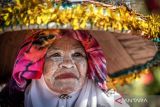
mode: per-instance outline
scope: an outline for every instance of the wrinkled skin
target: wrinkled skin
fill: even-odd
[[[81,89],[84,83],[86,78],[87,68],[87,61],[85,52],[83,47],[80,42],[76,40],[66,36],[54,42],[47,52],[45,64],[44,69],[44,73],[43,73],[45,81],[47,85],[52,91],[57,93],[60,94],[68,94],[74,92],[75,92]]]

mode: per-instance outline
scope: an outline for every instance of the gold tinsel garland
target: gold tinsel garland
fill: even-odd
[[[108,88],[108,89],[112,89],[117,90],[116,87],[117,85],[121,85],[122,86],[127,84],[131,84],[133,81],[134,80],[139,79],[142,75],[147,74],[152,71],[149,69],[144,69],[144,70],[137,72],[136,72],[129,74],[121,76],[114,78],[107,77],[107,81],[106,84]]]
[[[158,38],[160,34],[159,32],[160,28],[160,17],[159,15],[155,16],[143,16],[134,12],[134,11],[129,10],[127,7],[123,6],[113,6],[95,2],[89,3],[91,2],[75,3],[65,4],[61,2],[58,3],[52,2],[48,0],[44,3],[45,2],[41,3],[37,0],[24,0],[20,2],[21,1],[17,0],[14,4],[6,5],[0,8],[0,32],[5,31],[17,30],[30,29],[50,29],[57,28],[68,29],[72,28],[76,30],[78,29],[93,30],[104,30],[114,32],[128,32],[133,31],[139,33],[145,37],[148,38]]]

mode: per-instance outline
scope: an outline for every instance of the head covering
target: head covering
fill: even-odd
[[[47,51],[49,47],[53,42],[59,38],[61,38],[69,35],[65,35],[68,33],[70,34],[69,36],[79,41],[81,41],[80,42],[84,48],[87,56],[88,64],[88,68],[87,75],[88,73],[88,78],[92,79],[102,90],[106,90],[107,89],[106,84],[106,79],[107,75],[106,68],[106,60],[104,56],[103,52],[98,43],[91,35],[89,32],[80,30],[75,31],[73,30],[62,30],[62,32],[60,33],[55,33],[55,35],[47,34],[49,35],[44,35],[43,31],[40,31],[35,33],[30,37],[26,40],[24,42],[20,49],[14,65],[13,72],[12,77],[13,75],[13,81],[15,81],[18,89],[19,90],[23,91],[26,88],[27,80],[36,79],[40,79],[40,78],[42,74],[45,61],[45,56]]]

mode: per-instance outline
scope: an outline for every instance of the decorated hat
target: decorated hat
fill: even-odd
[[[150,68],[154,66],[158,66],[160,62],[160,53],[159,49],[160,35],[160,15],[145,15],[138,13],[134,10],[123,3],[115,4],[114,5],[109,3],[104,0],[40,0],[13,0],[5,1],[5,0],[0,2],[0,39],[0,53],[1,51],[0,60],[1,58],[0,65],[3,68],[0,68],[0,78],[3,77],[2,80],[6,80],[8,75],[10,75],[13,68],[13,65],[20,43],[35,31],[37,30],[50,29],[64,29],[85,30],[89,31],[92,36],[98,41],[104,51],[107,62],[107,71],[112,83],[115,84],[119,83],[122,84],[128,83],[132,80],[144,73],[150,72]]]

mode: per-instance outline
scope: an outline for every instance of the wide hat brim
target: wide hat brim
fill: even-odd
[[[101,31],[89,31],[92,35],[98,42],[102,48],[104,52],[106,60],[107,60],[107,68],[108,74],[112,79],[119,78],[124,79],[134,77],[132,76],[136,74],[138,76],[149,71],[153,66],[157,66],[158,63],[159,65],[160,59],[160,53],[158,47],[158,45],[150,40],[142,38],[142,37],[136,35],[130,34],[126,34]],[[0,69],[1,71],[0,76],[2,80],[1,82],[8,79],[12,73],[13,66],[16,58],[17,53],[21,44],[28,36],[32,34],[32,30],[28,30],[26,31],[21,31],[7,32],[0,35],[0,53],[1,51],[0,60],[1,58],[0,64],[1,68]]]
[[[87,1],[75,3],[67,2],[56,3],[51,2],[47,2],[39,4],[38,1],[35,0],[35,2],[31,1],[29,6],[25,4],[27,0],[22,1],[24,2],[19,2],[7,4],[0,10],[1,13],[0,18],[0,29],[1,33],[0,51],[2,55],[0,55],[1,59],[0,64],[2,73],[0,75],[2,77],[8,77],[6,75],[11,75],[13,65],[19,45],[26,37],[21,35],[26,35],[32,31],[30,30],[41,29],[72,29],[77,30],[81,29],[85,30],[89,30],[99,43],[103,49],[107,60],[107,65],[108,73],[111,78],[119,77],[124,78],[129,78],[134,75],[139,75],[146,72],[150,71],[150,68],[157,65],[159,63],[160,57],[159,47],[158,47],[160,32],[159,34],[160,23],[159,25],[160,16],[144,16],[139,14],[134,11],[130,10],[126,7],[122,5],[120,6],[113,6],[98,2],[89,2]],[[10,8],[9,5],[13,5]]]

